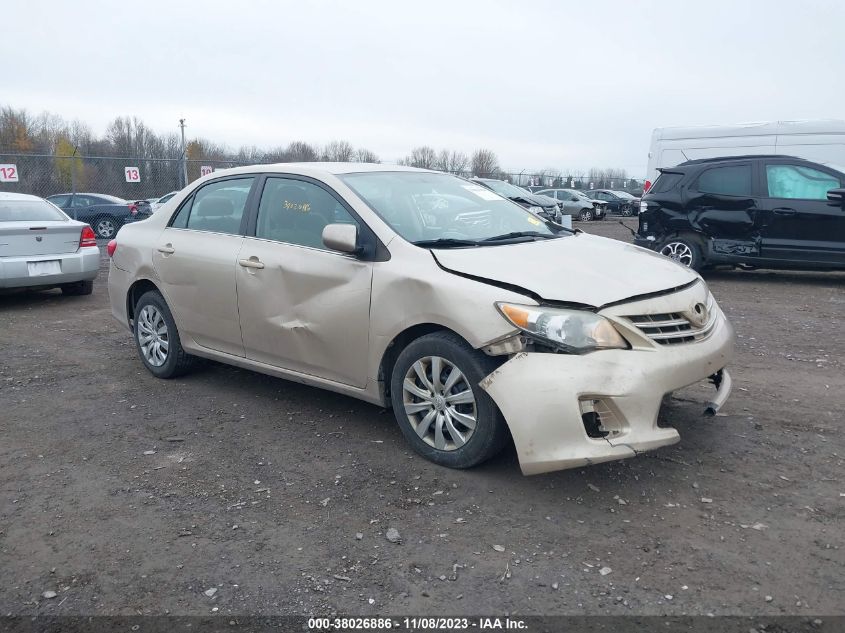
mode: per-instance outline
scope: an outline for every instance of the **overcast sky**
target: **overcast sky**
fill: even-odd
[[[845,107],[845,2],[815,0],[585,1],[323,1],[124,1],[120,2],[4,0],[0,22],[0,103],[86,120],[98,134],[116,115],[136,115],[159,132],[176,130],[180,116],[187,118],[189,136],[202,136],[234,148],[254,144],[268,149],[298,139],[320,144],[338,138],[372,150],[388,163],[420,144],[469,152],[479,147],[491,148],[507,169],[622,167],[635,177],[644,175],[651,132],[654,127],[805,118],[842,118]]]

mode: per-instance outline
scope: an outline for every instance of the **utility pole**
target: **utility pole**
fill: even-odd
[[[186,154],[185,131],[185,119],[181,118],[179,121],[179,125],[181,129],[182,155],[182,175],[183,187],[186,187],[188,183],[187,170],[187,158]]]

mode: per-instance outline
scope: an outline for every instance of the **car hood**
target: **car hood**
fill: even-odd
[[[557,203],[555,199],[544,195],[528,194],[520,194],[522,195],[512,197],[509,199],[519,202],[526,202],[532,206],[549,207],[554,207]]]
[[[643,248],[606,238],[579,233],[571,236],[542,241],[487,247],[431,250],[433,255],[442,268],[447,271],[516,290],[522,289],[536,299],[597,307],[626,300],[631,298],[681,287],[697,279],[697,274],[663,256]]]

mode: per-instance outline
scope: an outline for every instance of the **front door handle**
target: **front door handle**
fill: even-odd
[[[158,252],[169,255],[175,253],[175,250],[169,242],[167,245],[161,246],[157,248]]]
[[[772,210],[776,215],[785,216],[793,216],[797,213],[795,209],[789,208],[776,208]]]
[[[247,268],[258,269],[262,269],[265,267],[264,263],[260,262],[257,257],[254,256],[248,259],[239,259],[238,261],[241,266]]]

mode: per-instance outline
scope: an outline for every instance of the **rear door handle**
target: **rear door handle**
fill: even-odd
[[[165,245],[157,248],[158,252],[165,254],[171,254],[175,253],[175,250],[170,243],[169,245],[169,243]]]
[[[797,213],[795,209],[789,208],[776,208],[772,210],[776,215],[785,216],[793,216]]]
[[[266,266],[255,257],[251,257],[250,259],[238,259],[239,263],[242,267],[256,269],[262,269]]]

